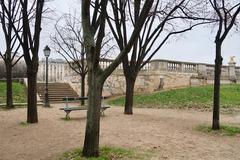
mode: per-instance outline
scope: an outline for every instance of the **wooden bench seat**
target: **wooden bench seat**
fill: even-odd
[[[86,100],[88,98],[86,97],[67,97],[62,99],[64,100],[62,101],[65,101],[65,107],[60,108],[60,110],[64,110],[66,113],[65,119],[66,117],[66,119],[70,119],[70,116],[69,115],[71,111],[83,110],[87,110],[87,107],[69,107],[69,104],[67,103],[71,102],[75,102],[80,100],[84,100],[82,99]],[[102,116],[104,116],[104,111],[107,109],[111,107],[107,106],[101,105],[100,111]]]

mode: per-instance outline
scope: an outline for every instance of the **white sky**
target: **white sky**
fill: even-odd
[[[211,28],[207,28],[200,27],[196,28],[180,37],[174,38],[175,39],[170,38],[170,41],[162,47],[159,52],[154,57],[154,59],[167,59],[181,61],[197,62],[206,63],[214,63],[215,52],[215,48],[214,39],[215,33],[211,33]],[[226,39],[223,44],[222,53],[224,60],[224,64],[227,64],[230,56],[236,56],[237,65],[240,65],[240,32],[236,33],[230,33]],[[61,14],[66,13],[75,9],[81,8],[79,0],[54,0],[47,4],[56,11],[56,14],[51,15],[51,19],[57,19]],[[44,57],[43,53],[43,49],[47,44],[50,45],[51,43],[49,37],[50,33],[54,33],[53,26],[56,22],[53,20],[44,20],[42,27],[43,29],[41,35],[41,40],[39,54],[40,59]],[[5,47],[4,41],[2,33],[0,33],[0,51],[3,51]],[[62,58],[52,51],[50,57],[51,58]]]

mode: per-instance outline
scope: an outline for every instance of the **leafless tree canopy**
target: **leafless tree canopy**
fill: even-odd
[[[56,33],[52,36],[51,37],[55,51],[61,55],[68,63],[69,65],[76,73],[81,74],[86,74],[87,72],[87,68],[86,66],[82,66],[81,60],[85,60],[85,53],[83,44],[82,29],[80,19],[78,16],[77,18],[75,13],[74,15],[69,14],[65,14],[57,20],[57,22],[55,25],[55,31]]]
[[[214,27],[217,28],[217,33],[216,38],[222,41],[224,40],[232,28],[235,26],[235,29],[238,30],[240,21],[240,15],[239,17],[240,7],[240,2],[237,0],[221,0],[223,1],[215,0],[209,0],[210,7],[211,9],[210,11],[211,15],[213,18],[218,20],[218,23],[216,23],[215,22]]]
[[[18,41],[22,47],[24,59],[27,66],[28,89],[28,106],[27,123],[38,123],[37,106],[37,102],[36,87],[39,56],[38,55],[40,41],[40,37],[42,17],[44,2],[44,0],[32,0],[30,1],[26,0],[12,1],[17,4],[16,7],[20,9],[21,15],[21,23],[15,23],[15,17],[10,16],[12,12],[4,2],[4,0],[1,0],[2,11],[8,15],[9,19],[9,23],[12,27],[14,32],[14,36],[16,36]],[[20,28],[23,32],[18,32]]]
[[[129,56],[124,56],[122,59],[124,73],[126,80],[126,94],[125,107],[128,106],[132,106],[132,102],[128,105],[127,106],[128,101],[132,101],[132,98],[134,85],[137,75],[141,68],[145,66],[167,41],[171,36],[189,31],[194,27],[204,24],[211,23],[215,21],[215,20],[207,17],[208,13],[203,12],[207,7],[207,3],[203,3],[203,0],[199,1],[193,0],[182,0],[166,1],[156,0],[153,5],[143,26],[137,40],[135,42]],[[118,1],[110,0],[111,8],[113,15],[109,14],[107,20],[109,26],[121,51],[125,47],[130,38],[129,33],[134,28],[136,24],[140,19],[140,13],[142,9],[143,5],[140,1],[122,1],[122,3],[118,3]],[[132,111],[129,112],[132,114]]]
[[[20,35],[22,37],[21,14],[21,10],[20,2],[17,0],[11,0],[7,1],[1,1],[0,3],[1,7],[0,14],[0,19],[2,27],[2,30],[4,34],[5,40],[6,50],[5,52],[1,52],[0,50],[0,55],[4,62],[9,61],[10,64],[11,62],[11,67],[12,67],[21,59],[23,55],[20,55],[18,52],[20,45],[18,41],[17,37],[14,33],[14,30],[13,25],[15,26],[16,26],[16,30]],[[14,25],[10,24],[13,23],[13,24]]]
[[[85,134],[85,138],[83,150],[83,156],[90,157],[95,157],[99,155],[99,140],[100,118],[100,114],[101,100],[103,85],[105,81],[108,77],[116,68],[121,62],[122,57],[127,56],[138,36],[149,12],[153,3],[153,0],[149,0],[143,1],[143,6],[141,11],[139,14],[139,21],[137,21],[133,29],[129,33],[129,37],[130,37],[128,41],[120,42],[126,44],[121,49],[118,55],[115,59],[106,69],[102,69],[99,64],[101,57],[101,52],[102,48],[103,40],[105,36],[106,26],[106,20],[115,22],[119,24],[119,25],[123,25],[124,21],[121,21],[121,17],[118,17],[119,14],[118,5],[119,2],[121,7],[125,1],[121,1],[113,0],[115,1],[103,0],[94,0],[96,1],[82,0],[82,19],[84,43],[86,53],[87,57],[88,69],[88,83],[89,89],[88,102],[87,121]],[[121,8],[121,14],[124,18],[126,13],[126,8]],[[119,33],[123,31],[116,31],[117,28],[111,26],[111,32],[114,33],[118,32]],[[113,17],[110,17],[110,12],[112,12]],[[110,8],[114,8],[111,11]]]
[[[215,60],[214,81],[214,89],[213,110],[213,114],[212,129],[216,130],[220,129],[219,115],[220,109],[220,80],[221,76],[222,60],[223,60],[222,55],[222,45],[225,39],[234,26],[237,26],[239,24],[240,2],[236,0],[209,0],[210,8],[211,8],[210,12],[212,16],[213,17],[218,20],[214,27],[216,28],[215,45]]]

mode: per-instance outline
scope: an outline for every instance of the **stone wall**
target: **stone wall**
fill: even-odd
[[[136,81],[135,92],[152,92],[157,90],[175,88],[191,86],[200,85],[213,84],[214,76],[214,65],[210,64],[200,64],[188,62],[184,62],[164,60],[153,60],[148,64],[147,64],[145,68],[140,72]],[[114,95],[123,94],[125,93],[125,79],[122,71],[122,67],[120,66],[106,81],[104,85],[104,94]],[[223,66],[222,68],[221,83],[224,84],[236,83],[240,83],[240,67],[236,67],[236,62],[230,62],[228,66]],[[105,67],[107,66],[105,63]]]
[[[135,92],[152,92],[157,90],[198,85],[213,84],[214,76],[214,64],[209,64],[184,62],[165,60],[153,60],[147,64],[140,72],[136,81]],[[49,82],[62,82],[69,83],[76,92],[80,94],[80,77],[69,67],[67,62],[57,59],[49,59]],[[107,96],[110,95],[117,95],[125,93],[125,78],[123,74],[122,65],[120,65],[106,81],[104,87],[103,94]],[[221,83],[240,83],[240,66],[236,66],[236,63],[231,59],[228,65],[222,67]],[[39,62],[38,79],[39,82],[45,82],[45,72],[46,71],[44,59]],[[111,60],[107,59],[103,59],[100,64],[103,69],[111,64]],[[24,74],[26,73],[26,67],[20,67],[25,69]],[[14,71],[18,73],[18,68]],[[20,63],[19,66],[25,66]],[[87,91],[87,85],[86,87],[86,93]]]
[[[143,70],[145,71],[140,71],[135,84],[135,92],[151,92],[163,89],[167,89],[174,88],[190,86],[191,84],[191,78],[192,76],[196,76],[196,74],[192,73],[169,72],[164,72],[153,70]],[[107,79],[104,85],[104,93],[108,95],[113,95],[124,94],[125,92],[125,86],[126,88],[125,79],[123,73],[121,70],[117,70]]]
[[[214,74],[214,65],[212,64],[195,63],[164,60],[153,60],[145,66],[140,72],[136,81],[135,92],[151,92],[162,89],[166,89],[182,87],[200,85],[213,84]],[[125,79],[123,74],[122,65],[120,65],[106,81],[104,85],[103,95],[107,96],[125,94]],[[222,69],[221,83],[231,83],[240,82],[240,67],[236,66],[235,62],[231,61],[228,66],[223,66]],[[80,94],[80,77],[73,71],[69,68],[67,63],[64,63],[64,70],[60,71],[64,73],[62,79],[56,78],[51,80],[69,83],[76,92]],[[101,66],[103,69],[111,64],[111,60],[107,59],[101,60]],[[49,63],[52,65],[57,64],[54,66],[59,67],[60,65],[53,61]],[[40,69],[42,75],[44,75],[46,71]],[[50,72],[52,76],[53,76],[58,74],[54,72]],[[41,69],[41,64],[44,65],[44,60],[40,65]],[[87,91],[87,85],[86,87],[86,93]],[[43,76],[42,80],[44,80]]]

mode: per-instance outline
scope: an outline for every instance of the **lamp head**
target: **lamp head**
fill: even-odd
[[[43,51],[45,56],[45,57],[49,57],[50,55],[51,50],[48,46],[48,44],[44,49]]]

